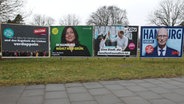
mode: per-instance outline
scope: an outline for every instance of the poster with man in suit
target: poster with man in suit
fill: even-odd
[[[182,51],[183,33],[183,28],[181,27],[141,27],[141,57],[182,57]]]

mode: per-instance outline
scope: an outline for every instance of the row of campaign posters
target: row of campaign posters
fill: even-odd
[[[57,56],[62,57],[68,57],[77,56],[86,57],[84,56],[90,57],[94,56],[101,57],[137,57],[138,46],[140,46],[140,57],[182,57],[183,45],[183,34],[184,32],[183,27],[169,27],[147,26],[141,26],[140,37],[139,34],[139,26],[123,26],[119,25],[109,26],[52,26],[48,27],[40,26],[16,25],[10,24],[1,24],[0,32],[1,36],[1,42],[2,58],[29,58]],[[138,42],[138,38],[140,38],[140,42]]]

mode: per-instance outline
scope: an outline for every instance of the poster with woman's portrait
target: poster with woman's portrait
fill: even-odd
[[[51,26],[50,30],[51,40],[51,55],[54,56],[92,56],[92,36],[93,30],[92,26]]]

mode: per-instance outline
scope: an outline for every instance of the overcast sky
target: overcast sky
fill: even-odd
[[[31,11],[32,11],[32,15],[35,14],[39,14],[49,16],[58,21],[60,18],[69,14],[74,14],[80,18],[80,25],[85,25],[86,22],[89,17],[92,13],[92,12],[96,12],[97,9],[103,6],[109,6],[113,5],[118,7],[121,9],[126,9],[127,13],[127,15],[130,25],[148,25],[148,21],[147,21],[149,13],[151,12],[158,7],[159,3],[162,0],[24,0],[25,2],[25,4],[26,10]]]

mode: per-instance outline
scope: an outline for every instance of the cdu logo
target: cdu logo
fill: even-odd
[[[5,30],[4,28],[3,35],[7,38],[12,38],[14,35],[14,31],[10,28],[6,28]]]

